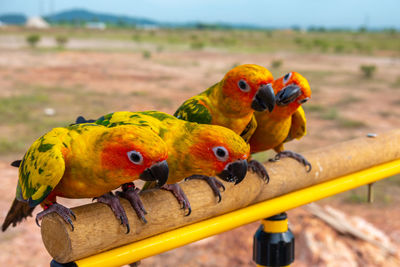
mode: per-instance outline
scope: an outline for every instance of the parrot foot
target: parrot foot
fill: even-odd
[[[187,197],[184,192],[178,184],[165,184],[160,188],[171,192],[173,193],[173,194],[181,205],[184,210],[188,209],[188,213],[184,216],[189,216],[191,213],[191,208],[190,203]]]
[[[212,190],[215,196],[218,197],[218,203],[221,202],[222,197],[221,196],[221,190],[219,189],[222,189],[222,192],[225,191],[225,187],[222,182],[215,178],[216,177],[211,177],[203,175],[193,175],[184,179],[186,180],[184,181],[195,179],[199,179],[204,180],[208,183]]]
[[[145,223],[148,221],[144,218],[147,213],[141,200],[138,194],[140,190],[138,188],[137,189],[133,183],[127,183],[122,185],[122,192],[118,191],[116,193],[119,197],[127,199],[130,203],[135,211],[138,217]]]
[[[311,171],[312,167],[312,166],[308,160],[303,156],[302,155],[289,150],[285,150],[276,154],[274,158],[269,160],[272,161],[276,161],[282,158],[286,158],[287,157],[292,158],[296,160],[305,166],[306,166],[306,171],[309,172]]]
[[[110,192],[98,197],[92,199],[98,201],[96,202],[103,203],[109,206],[114,213],[115,216],[119,219],[120,219],[122,225],[124,225],[127,229],[126,233],[127,235],[130,231],[130,227],[128,219],[125,211],[120,202],[118,197],[116,196],[111,192]]]
[[[71,225],[72,231],[74,231],[74,226],[73,224],[70,216],[72,216],[76,221],[76,217],[75,215],[72,211],[71,209],[67,208],[62,205],[55,202],[48,205],[44,206],[44,210],[38,213],[36,217],[36,224],[40,227],[39,221],[46,215],[54,212],[61,216],[63,220],[67,223]]]
[[[248,163],[248,170],[253,172],[254,173],[255,173],[261,178],[268,184],[270,179],[268,173],[263,164],[258,161],[254,160],[250,160]]]

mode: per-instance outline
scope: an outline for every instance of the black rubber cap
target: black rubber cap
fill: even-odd
[[[281,213],[276,215],[275,215],[268,218],[265,220],[274,221],[278,221],[287,219],[287,214],[285,213]]]
[[[61,263],[60,263],[56,261],[53,259],[50,263],[50,267],[77,267],[77,265],[75,262],[63,263],[65,264]]]

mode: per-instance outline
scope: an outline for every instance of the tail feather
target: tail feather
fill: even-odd
[[[32,216],[32,211],[33,211],[35,207],[30,207],[28,203],[20,201],[16,199],[15,198],[10,209],[4,221],[2,226],[2,230],[3,232],[8,228],[11,223],[14,228],[20,221],[29,216]]]

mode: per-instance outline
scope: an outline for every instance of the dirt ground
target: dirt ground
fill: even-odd
[[[365,135],[370,132],[379,133],[399,128],[400,124],[400,58],[322,54],[317,53],[297,54],[286,52],[255,54],[231,53],[209,49],[201,51],[153,52],[148,57],[137,51],[119,52],[90,50],[33,50],[8,44],[0,46],[0,106],[0,158],[0,222],[3,220],[14,197],[18,171],[8,165],[10,161],[20,157],[34,140],[53,127],[71,122],[80,114],[92,118],[117,110],[158,110],[171,113],[186,99],[202,91],[221,79],[227,71],[237,64],[252,63],[270,68],[272,60],[281,60],[284,64],[278,69],[271,69],[275,77],[279,77],[292,69],[301,73],[309,80],[313,92],[312,99],[306,105],[308,135],[301,140],[293,142],[286,147],[300,152]],[[252,260],[252,237],[259,224],[254,223],[229,232],[216,236],[143,260],[141,266],[256,266]],[[390,238],[396,248],[400,249],[400,211],[398,203],[400,194],[400,181],[398,177],[381,183],[377,188],[376,202],[372,204],[358,203],[364,196],[364,189],[323,200],[322,204],[327,204],[346,213],[360,216],[380,229]],[[0,234],[0,266],[47,266],[50,259],[41,241],[40,232],[33,219],[29,219],[17,227]],[[297,239],[296,248],[297,261],[292,266],[384,266],[398,266],[398,259],[366,260],[366,255],[344,260],[339,257],[326,258],[322,255],[312,254],[304,241],[307,230],[319,228],[332,231],[326,224],[317,220],[302,207],[289,212],[290,223]],[[365,64],[375,64],[377,71],[371,80],[363,77],[359,67]],[[90,200],[62,200],[70,207]],[[352,238],[336,236],[349,246]]]

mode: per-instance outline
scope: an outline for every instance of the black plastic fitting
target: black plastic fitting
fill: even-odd
[[[256,232],[254,236],[253,247],[253,259],[258,265],[267,266],[286,266],[291,264],[294,260],[295,245],[294,240],[294,236],[289,228],[286,232],[278,233],[269,233],[264,231],[264,225],[261,225]],[[268,218],[265,220],[274,221],[278,221],[288,219],[286,213],[282,213]]]

